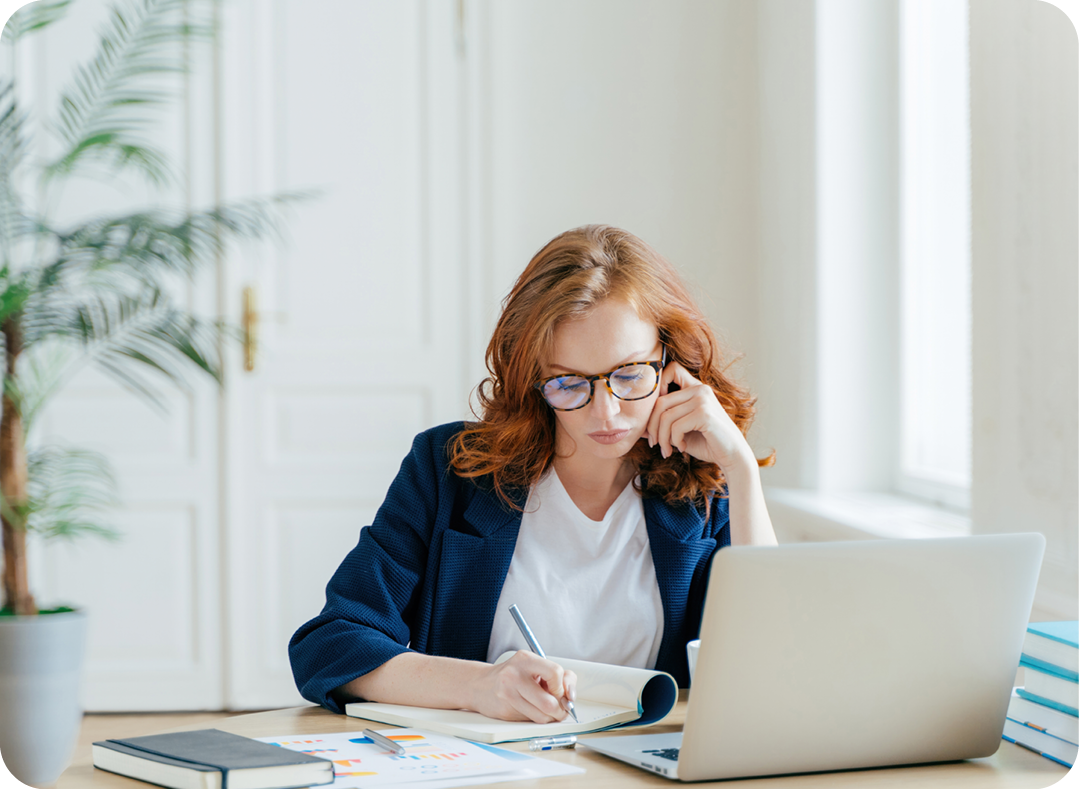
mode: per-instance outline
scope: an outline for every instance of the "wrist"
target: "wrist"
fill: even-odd
[[[493,667],[483,661],[462,661],[464,665],[462,688],[462,708],[474,711],[480,712],[482,690],[488,683],[488,676]]]
[[[740,487],[746,484],[760,484],[759,464],[747,444],[744,451],[740,452],[726,463],[720,465],[723,475],[729,486],[735,486]]]

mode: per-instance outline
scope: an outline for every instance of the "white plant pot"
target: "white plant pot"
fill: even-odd
[[[86,636],[86,614],[77,611],[33,616],[0,617],[0,754],[9,771],[22,782],[35,787],[54,784],[69,762],[80,731],[82,713],[80,699],[81,672]]]

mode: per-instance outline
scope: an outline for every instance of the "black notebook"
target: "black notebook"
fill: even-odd
[[[215,729],[195,730],[92,743],[94,767],[174,789],[291,789],[332,783],[334,779],[333,762]]]

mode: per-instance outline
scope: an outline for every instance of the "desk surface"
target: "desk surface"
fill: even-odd
[[[941,764],[727,781],[695,785],[716,785],[730,788],[779,789],[917,786],[980,789],[1043,789],[1055,783],[1068,772],[1065,767],[1003,740],[1000,749],[992,757]],[[583,749],[548,752],[542,756],[586,768],[586,774],[489,785],[494,787],[513,786],[522,789],[610,789],[629,786],[673,787],[683,785]],[[357,731],[368,725],[365,721],[331,713],[323,708],[311,706],[235,716],[215,721],[214,727],[248,737]],[[72,764],[56,784],[57,789],[145,789],[145,783],[95,769],[87,758]],[[680,731],[684,720],[686,704],[684,693],[675,709],[661,724],[647,728],[648,732]],[[599,736],[644,733],[639,729],[603,733]],[[509,743],[500,746],[527,751],[527,743]],[[191,725],[180,729],[208,728],[204,725]],[[384,729],[386,724],[371,724]]]

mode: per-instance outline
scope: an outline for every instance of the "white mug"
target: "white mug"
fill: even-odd
[[[700,639],[694,639],[686,644],[690,681],[692,685],[700,644]]]

